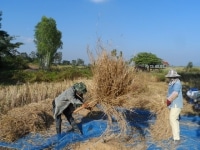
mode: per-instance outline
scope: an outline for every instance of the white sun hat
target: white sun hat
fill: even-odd
[[[165,77],[171,78],[172,77],[180,77],[180,75],[176,73],[178,72],[174,71],[176,70],[170,69],[168,73]]]

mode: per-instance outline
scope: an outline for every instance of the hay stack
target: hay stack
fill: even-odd
[[[163,91],[163,88],[160,88],[160,85],[155,85],[156,88],[150,89],[149,86],[153,86],[152,83],[158,84],[155,79],[151,79],[150,75],[138,74],[134,73],[132,69],[127,65],[122,56],[114,56],[109,53],[104,49],[98,54],[97,61],[90,53],[90,57],[92,61],[93,67],[92,65],[94,89],[93,87],[92,91],[93,95],[91,95],[93,100],[95,100],[102,106],[103,110],[107,115],[109,119],[109,123],[112,124],[112,116],[116,119],[123,135],[126,134],[127,128],[126,120],[122,112],[117,111],[116,107],[126,106],[127,109],[137,108],[146,109],[156,114],[157,118],[155,124],[151,126],[150,130],[152,137],[156,140],[166,139],[170,137],[171,133],[171,129],[169,124],[168,113],[169,113],[164,100],[166,91]]]
[[[52,100],[48,99],[50,100],[45,100],[40,103],[33,103],[19,108],[15,108],[9,111],[6,115],[2,115],[0,119],[1,119],[0,128],[0,140],[11,142],[16,140],[31,132],[36,132],[40,131],[45,130],[53,123],[53,118],[51,112],[51,102]]]
[[[113,121],[112,118],[113,116],[118,123],[121,130],[121,135],[126,134],[127,128],[126,120],[124,116],[123,112],[118,111],[117,112],[116,107],[122,107],[125,102],[130,100],[130,99],[134,94],[139,93],[142,89],[143,91],[143,86],[139,86],[137,82],[137,81],[134,80],[134,75],[133,70],[129,67],[128,66],[122,56],[114,56],[109,53],[105,50],[102,50],[98,55],[97,59],[96,61],[90,53],[90,57],[93,65],[92,67],[93,77],[93,82],[94,86],[91,97],[94,100],[102,106],[104,112],[108,117],[109,121],[109,125],[111,125]]]

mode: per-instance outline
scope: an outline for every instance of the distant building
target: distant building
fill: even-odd
[[[136,65],[134,68],[136,72],[141,71],[145,71],[158,70],[163,69],[167,67],[169,67],[169,63],[166,61],[162,60],[161,64],[153,65]]]
[[[162,64],[164,68],[167,67],[169,67],[169,63],[166,61],[162,60]]]

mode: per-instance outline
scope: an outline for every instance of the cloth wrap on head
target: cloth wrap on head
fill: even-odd
[[[75,90],[73,86],[63,92],[57,97],[55,99],[55,110],[53,118],[54,116],[54,120],[58,115],[62,114],[63,111],[68,107],[70,103],[74,105],[74,106],[77,105],[81,105],[84,103],[81,100],[75,97]]]

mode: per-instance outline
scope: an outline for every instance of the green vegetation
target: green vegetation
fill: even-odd
[[[139,53],[130,60],[130,62],[134,62],[135,64],[135,66],[144,66],[144,68],[147,64],[148,67],[149,72],[150,70],[152,65],[155,69],[156,64],[157,65],[161,65],[162,63],[162,59],[158,58],[155,54],[144,52],[140,52],[142,53]]]
[[[25,53],[21,53],[16,50],[24,43],[18,42],[14,43],[11,41],[16,40],[15,36],[10,36],[6,31],[0,30],[0,69],[1,69],[0,74],[1,78],[0,79],[0,85],[11,85],[27,83],[42,82],[54,82],[66,80],[68,79],[73,80],[79,78],[90,78],[92,75],[90,68],[85,66],[83,59],[72,60],[73,64],[68,61],[64,61],[67,65],[58,66],[58,64],[63,64],[61,63],[62,57],[62,53],[56,51],[60,48],[62,48],[62,40],[61,42],[62,33],[57,29],[55,20],[51,18],[42,17],[42,20],[36,25],[35,30],[35,43],[37,48],[37,52],[31,52],[30,56]],[[0,10],[0,22],[2,19],[2,13]],[[0,23],[0,28],[1,30],[1,21]]]
[[[62,34],[58,29],[57,31],[56,22],[54,19],[43,16],[41,22],[38,23],[35,28],[35,41],[34,41],[37,47],[37,52],[39,59],[40,64],[40,68],[47,70],[50,69],[51,64],[53,63],[54,59],[58,54],[59,53],[56,53],[59,48],[62,48],[62,44],[63,44],[61,40],[62,36]]]
[[[20,47],[24,43],[18,42],[13,43],[12,41],[17,39],[16,38],[15,36],[10,36],[7,32],[3,30],[0,30],[0,66],[1,69],[6,68],[17,68],[19,66],[24,66],[24,62],[23,61],[22,62],[20,57],[18,57],[19,52],[16,49]],[[1,15],[2,17],[2,13],[0,10],[0,21],[2,20]],[[1,22],[0,24],[0,29],[1,29]]]
[[[80,78],[88,78],[92,77],[92,73],[89,67],[80,67],[76,66],[66,67],[62,66],[62,68],[55,67],[50,70],[47,71],[35,69],[17,70],[5,70],[0,72],[0,76],[1,76],[0,80],[0,84],[3,85],[11,85],[27,83],[42,82],[57,82],[65,80],[74,80]]]

